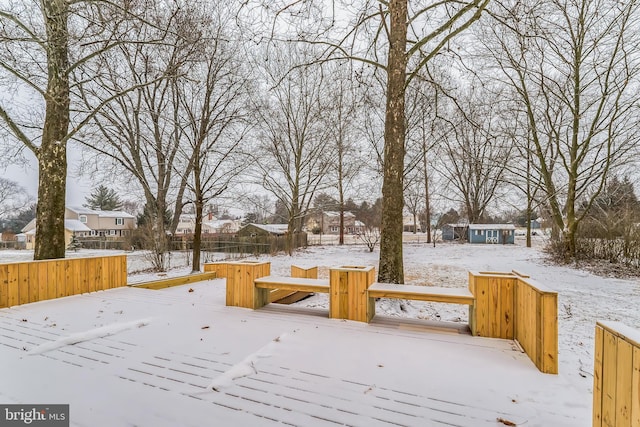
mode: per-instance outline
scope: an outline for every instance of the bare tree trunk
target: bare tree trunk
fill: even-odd
[[[195,197],[195,215],[196,213],[195,221],[195,225],[193,243],[193,254],[192,273],[200,272],[201,247],[202,235],[202,227],[203,215],[204,203],[201,195]]]
[[[431,215],[430,204],[429,185],[429,181],[427,169],[426,148],[423,151],[423,157],[424,179],[425,201],[426,230],[427,238],[427,243],[431,243]]]
[[[48,41],[47,57],[48,75],[48,85],[45,99],[46,109],[41,146],[38,151],[39,175],[38,197],[34,259],[38,260],[45,259],[64,258],[65,254],[64,222],[65,208],[67,163],[65,138],[68,134],[69,120],[69,113],[68,44],[68,3],[64,0],[47,0],[42,2],[43,13]]]
[[[387,70],[387,96],[385,120],[384,147],[384,175],[382,192],[383,198],[379,269],[378,278],[379,282],[404,283],[402,237],[403,230],[402,217],[403,205],[404,144],[405,134],[405,92],[407,57],[406,51],[407,33],[407,0],[391,0],[389,4],[390,27],[389,42],[389,56]]]

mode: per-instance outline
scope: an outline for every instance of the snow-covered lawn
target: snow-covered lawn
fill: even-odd
[[[326,312],[315,310],[328,308],[327,296],[317,295],[286,308],[266,308],[257,312],[224,307],[224,284],[219,280],[158,291],[119,289],[0,310],[0,351],[2,378],[11,377],[13,387],[19,379],[14,376],[33,371],[34,378],[24,378],[24,387],[11,391],[0,383],[0,402],[34,402],[52,397],[47,391],[56,390],[62,397],[56,403],[73,403],[86,422],[94,411],[114,423],[121,418],[106,415],[108,404],[121,405],[122,419],[142,425],[173,425],[161,408],[173,402],[160,372],[181,371],[170,363],[203,366],[196,387],[229,388],[225,400],[238,393],[235,383],[251,388],[242,378],[256,376],[267,383],[280,375],[287,378],[285,386],[295,395],[290,383],[301,371],[315,375],[320,400],[335,386],[335,399],[353,399],[355,407],[366,405],[349,381],[361,382],[364,392],[384,399],[390,389],[410,391],[418,399],[461,403],[460,409],[471,421],[454,425],[494,425],[498,416],[477,415],[474,408],[487,408],[525,425],[587,425],[590,418],[594,335],[595,320],[614,320],[640,330],[640,280],[603,278],[584,271],[547,262],[538,242],[537,248],[527,248],[518,240],[516,245],[488,245],[407,243],[404,247],[405,279],[407,284],[455,287],[467,287],[467,271],[520,271],[559,293],[559,376],[533,373],[526,357],[501,341],[430,332],[412,332],[420,325],[381,332],[380,325],[363,325],[326,319]],[[363,245],[342,246],[313,246],[289,255],[261,256],[256,259],[270,261],[272,275],[288,275],[291,264],[319,267],[319,276],[326,278],[330,267],[344,265],[377,265],[379,252],[370,253]],[[466,323],[468,315],[467,307],[443,304],[379,300],[377,315]],[[193,399],[216,403],[218,409],[232,404],[209,391],[190,392],[188,382],[177,388],[183,410],[194,409],[197,415],[181,418],[177,425],[198,425],[197,414],[207,414]],[[86,384],[97,402],[92,407],[90,396],[75,397],[83,377],[73,369],[75,363],[91,371],[108,363],[111,367],[108,375],[101,370],[88,376],[105,380],[104,384]],[[157,278],[157,274],[146,272],[143,253],[127,254],[131,282]],[[398,370],[390,377],[360,371],[359,364],[367,362],[373,352],[378,365]],[[171,276],[190,272],[188,256],[173,253]],[[267,425],[269,416],[253,424],[232,411],[218,419],[238,425]],[[0,263],[30,259],[24,251],[0,251]],[[152,408],[156,398],[158,409],[154,423],[147,422],[133,407]],[[130,404],[120,393],[118,378],[128,378],[133,384]],[[397,417],[402,425],[441,425],[424,423],[424,412],[412,423],[405,412]],[[284,417],[293,425],[327,425],[312,410],[314,422],[300,422]],[[41,372],[47,372],[47,381],[71,382],[67,385],[39,385]],[[151,356],[133,350],[137,346],[149,346],[156,361],[144,359]],[[461,366],[465,357],[477,357],[481,366]],[[511,390],[512,407],[501,401],[504,389]],[[80,251],[69,256],[101,255],[104,251]],[[345,414],[345,424],[358,425],[357,417]],[[300,396],[307,396],[309,384],[300,381]],[[291,404],[294,415],[303,408],[310,403]],[[127,357],[140,365],[132,368],[122,365]],[[353,347],[329,350],[323,347],[334,345]],[[260,377],[261,366],[268,371],[268,378]],[[163,366],[151,372],[147,364]],[[244,400],[263,399],[242,394]],[[32,393],[28,386],[45,388]],[[201,341],[205,352],[201,354],[197,343]],[[494,424],[479,421],[493,418]],[[14,352],[25,348],[19,358]],[[86,363],[92,359],[107,361]],[[112,355],[105,359],[100,352]]]

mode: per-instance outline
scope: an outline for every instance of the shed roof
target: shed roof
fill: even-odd
[[[511,224],[469,224],[469,229],[474,230],[515,230],[515,225]]]

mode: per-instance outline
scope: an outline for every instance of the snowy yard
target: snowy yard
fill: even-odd
[[[597,277],[587,272],[548,263],[539,248],[525,248],[519,240],[515,246],[407,243],[404,248],[405,276],[407,284],[455,287],[467,287],[467,271],[520,271],[558,292],[559,336],[559,376],[539,374],[527,358],[506,341],[485,339],[425,329],[411,319],[405,327],[391,321],[369,325],[326,319],[327,297],[317,295],[289,307],[270,306],[258,311],[224,307],[224,281],[218,280],[157,291],[117,289],[0,310],[0,401],[69,403],[79,425],[202,425],[202,416],[213,417],[224,425],[269,425],[273,420],[294,425],[329,425],[337,420],[348,425],[457,425],[461,426],[500,425],[499,417],[526,426],[564,425],[577,427],[590,424],[595,320],[615,320],[640,330],[640,281]],[[309,247],[291,256],[258,257],[272,262],[271,274],[288,275],[291,264],[319,267],[319,276],[326,279],[330,266],[349,265],[378,265],[378,250],[370,254],[363,245]],[[465,306],[379,300],[377,315],[466,323],[468,314]],[[149,280],[158,276],[145,271],[144,255],[138,252],[129,255],[128,267],[131,281]],[[171,276],[190,272],[185,254],[173,254]],[[28,252],[2,251],[0,263],[28,259]],[[81,251],[70,256],[98,255],[99,251]],[[175,413],[162,408],[178,405]],[[88,422],[101,416],[105,423]]]

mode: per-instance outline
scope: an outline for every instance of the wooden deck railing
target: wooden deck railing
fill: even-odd
[[[126,254],[100,257],[60,259],[0,264],[0,308],[7,307],[83,293],[120,287],[127,285]]]
[[[469,272],[469,288],[476,300],[470,311],[469,321],[473,335],[517,340],[524,350],[541,372],[553,374],[558,373],[558,336],[557,313],[557,293],[537,283],[526,276],[516,272],[508,273],[484,272]]]
[[[239,263],[227,263],[227,305],[257,309],[269,303],[267,291],[275,288],[279,282],[285,284],[287,290],[298,290],[310,292],[314,286],[329,294],[329,317],[369,323],[375,314],[375,297],[389,297],[470,305],[469,321],[472,335],[516,340],[541,372],[553,374],[558,373],[557,293],[538,284],[520,273],[469,272],[469,292],[464,289],[458,291],[454,288],[430,288],[383,284],[374,284],[376,270],[372,267],[346,266],[330,269],[328,283],[314,279],[295,280],[291,278],[269,276],[270,264],[262,262],[243,262]]]
[[[631,328],[619,322],[597,322],[595,334],[593,405],[593,427],[631,427],[640,426],[640,331]]]

